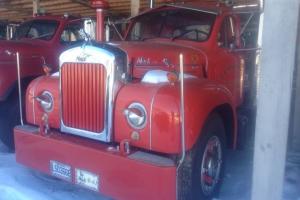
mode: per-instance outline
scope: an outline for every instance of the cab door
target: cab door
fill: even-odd
[[[243,80],[244,62],[240,53],[234,50],[240,47],[240,43],[239,30],[238,28],[239,24],[238,19],[233,16],[225,16],[220,28],[217,40],[217,51],[216,55],[217,61],[215,71],[215,79],[221,84],[227,87],[231,92],[233,94],[234,100],[237,106],[242,103],[243,87]]]

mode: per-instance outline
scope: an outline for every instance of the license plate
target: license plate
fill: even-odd
[[[52,175],[54,176],[71,182],[72,178],[71,166],[66,164],[61,163],[56,161],[51,160],[50,163],[50,170]]]
[[[75,183],[79,185],[95,191],[99,191],[99,176],[90,172],[83,170],[79,169],[75,169]]]

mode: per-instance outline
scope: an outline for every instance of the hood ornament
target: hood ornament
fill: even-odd
[[[88,45],[92,45],[91,39],[90,35],[86,33],[83,29],[80,29],[79,33],[81,38],[84,38],[84,41],[81,47],[82,51],[76,58],[77,61],[80,62],[84,62],[88,59],[87,58],[91,56],[91,55],[86,53],[85,51],[85,47]]]

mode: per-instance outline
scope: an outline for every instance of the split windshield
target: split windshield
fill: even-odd
[[[59,22],[54,20],[34,20],[32,21],[31,21],[24,23],[17,28],[15,34],[13,38],[15,40],[17,40],[25,38],[32,39],[51,40],[54,35],[59,24]]]
[[[136,41],[143,41],[148,39],[157,38],[168,38],[173,40],[177,39],[199,41],[206,41],[209,37],[210,33],[216,17],[214,14],[206,13],[204,12],[185,9],[174,9],[170,10],[166,10],[154,12],[142,15],[136,18],[134,23],[128,35],[127,40]]]

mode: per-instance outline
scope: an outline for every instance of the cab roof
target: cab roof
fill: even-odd
[[[153,9],[149,9],[132,18],[157,10],[158,10],[170,7],[177,8],[187,9],[192,10],[204,12],[216,15],[219,15],[223,13],[251,13],[260,12],[261,9],[259,4],[246,4],[228,5],[224,4],[226,3],[210,2],[206,2],[203,1],[199,2],[192,2],[184,3],[168,4],[157,7]]]
[[[201,11],[211,13],[216,15],[221,14],[225,12],[235,13],[246,12],[252,12],[259,11],[260,7],[259,4],[238,4],[226,5],[225,3],[211,2],[205,2],[201,1],[203,2],[195,2],[176,4],[168,4],[164,6],[168,6],[182,8],[188,9]]]

